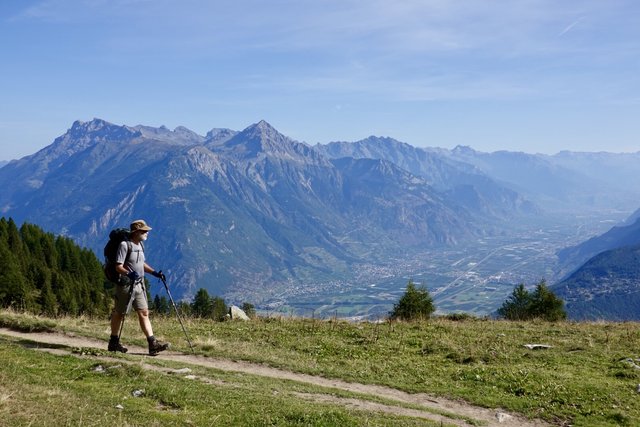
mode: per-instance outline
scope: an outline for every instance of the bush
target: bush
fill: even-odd
[[[203,318],[210,318],[219,321],[224,321],[228,312],[228,308],[223,298],[216,296],[210,296],[206,289],[200,288],[197,292],[192,303],[190,305],[190,312],[193,316]]]
[[[256,316],[256,310],[254,305],[250,303],[246,302],[244,302],[241,308],[249,318],[255,318]]]
[[[524,284],[520,284],[515,287],[512,294],[497,311],[498,315],[508,320],[521,320],[542,319],[548,321],[557,321],[566,319],[567,314],[564,308],[564,302],[559,298],[548,288],[543,278],[532,293],[525,289]]]
[[[428,319],[435,310],[432,298],[425,287],[416,287],[411,279],[408,284],[405,292],[398,302],[393,308],[390,314],[390,319],[399,319],[409,321],[423,319]]]
[[[451,321],[474,321],[479,319],[479,318],[471,314],[462,312],[453,312],[455,313],[450,313],[443,316],[442,318]]]

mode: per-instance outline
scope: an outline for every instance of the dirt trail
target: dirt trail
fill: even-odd
[[[299,398],[317,402],[327,402],[361,410],[381,412],[426,419],[447,425],[466,427],[472,424],[459,418],[471,419],[486,426],[521,427],[537,427],[550,426],[545,422],[538,420],[532,420],[497,409],[489,409],[473,406],[463,402],[446,399],[425,394],[412,394],[384,386],[355,383],[287,371],[253,363],[214,358],[169,351],[152,358],[147,355],[147,348],[129,346],[129,354],[140,354],[146,357],[232,372],[238,372],[270,378],[284,379],[324,387],[330,389],[336,389],[378,397],[404,404],[416,405],[425,409],[411,409],[369,401],[364,398],[358,399],[337,397],[331,394],[299,394]],[[70,347],[105,349],[106,342],[80,336],[58,333],[24,333],[0,327],[0,334],[41,344],[43,350],[58,354],[72,354],[71,350],[47,349],[47,345]],[[157,367],[151,364],[143,364],[143,368],[169,372],[174,370]],[[190,376],[214,385],[217,381],[209,378]],[[81,356],[102,360],[114,360],[108,356]],[[122,358],[118,358],[118,363],[130,363]]]

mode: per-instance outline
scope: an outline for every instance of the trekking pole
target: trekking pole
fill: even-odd
[[[122,318],[120,327],[118,335],[118,341],[120,340],[124,325],[125,320],[131,309],[133,301],[135,282],[131,284],[131,286],[129,294],[129,298],[125,312],[125,313],[122,314]]]
[[[164,278],[160,278],[160,279],[164,285],[170,300],[174,308],[175,312],[186,338],[193,353],[195,354],[195,352],[192,344],[190,340],[185,327],[181,318],[181,316],[173,298],[170,291],[165,279]]]

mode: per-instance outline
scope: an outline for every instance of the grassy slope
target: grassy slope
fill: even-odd
[[[555,424],[572,424],[578,426],[634,425],[640,418],[640,402],[636,389],[640,381],[640,372],[624,359],[639,357],[640,325],[636,323],[526,323],[474,320],[459,322],[436,320],[421,323],[353,324],[337,321],[270,319],[261,319],[248,323],[216,323],[204,320],[187,322],[186,326],[200,354],[259,362],[296,371],[366,383],[382,384],[411,392],[424,392],[462,399],[478,405],[503,408],[533,417],[543,418]],[[106,339],[108,332],[106,319],[60,319],[48,327]],[[180,325],[172,317],[154,319],[156,334],[173,342],[178,349],[188,350]],[[5,312],[0,317],[0,323],[10,325],[21,321],[27,328],[52,321],[20,316]],[[131,318],[125,329],[125,338],[143,345],[142,336]],[[267,384],[262,388],[254,390],[250,399],[257,401],[270,400]],[[279,417],[289,413],[282,402],[265,403]],[[552,345],[550,350],[528,350],[522,346],[528,342]],[[342,409],[337,409],[329,416],[348,417],[353,416]],[[314,418],[310,425],[332,425],[334,420],[323,422],[321,418]],[[3,384],[21,378],[17,376],[1,379]],[[362,419],[348,418],[348,422],[338,424],[361,423]],[[227,399],[227,392],[216,394],[218,399]],[[28,357],[16,350],[17,358]],[[207,392],[199,391],[195,396],[204,396]],[[241,410],[230,405],[229,411]]]
[[[111,425],[157,426],[176,425],[214,425],[259,426],[283,425],[300,426],[358,426],[362,425],[399,426],[437,425],[422,420],[350,410],[338,405],[314,403],[299,397],[299,393],[313,393],[311,388],[247,375],[216,372],[208,372],[215,380],[214,385],[142,369],[116,363],[100,363],[106,370],[100,373],[95,370],[97,363],[89,359],[56,356],[26,349],[19,345],[0,339],[0,357],[6,365],[0,369],[0,425],[14,426]],[[132,397],[135,390],[143,390],[142,397]]]

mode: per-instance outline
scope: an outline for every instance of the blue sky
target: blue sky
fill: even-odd
[[[214,126],[240,130],[264,118],[285,135],[309,143],[359,140],[370,135],[389,136],[416,146],[453,147],[466,144],[480,151],[510,150],[553,154],[561,150],[627,152],[640,150],[640,3],[635,0],[554,1],[540,0],[296,0],[83,0],[1,0],[0,5],[0,161],[35,153],[67,130],[76,119],[86,121],[96,117],[121,125],[185,126],[203,135]]]

